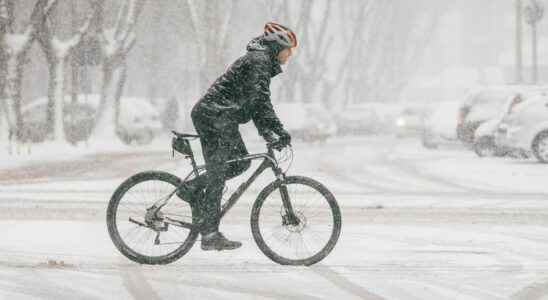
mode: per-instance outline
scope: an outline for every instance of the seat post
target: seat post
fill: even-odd
[[[197,166],[193,153],[192,152],[190,156],[191,162],[191,164],[193,168],[193,172],[194,172],[196,177],[200,176],[199,175],[198,169]]]
[[[185,157],[190,158],[192,167],[193,167],[193,172],[194,172],[196,177],[200,176],[199,175],[197,164],[196,162],[192,148],[190,145],[190,143],[186,138],[185,140],[185,144],[187,145],[189,153],[189,154]]]

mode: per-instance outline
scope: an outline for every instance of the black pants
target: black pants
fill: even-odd
[[[225,163],[226,161],[243,156],[248,154],[248,153],[239,131],[239,126],[236,122],[209,115],[205,112],[199,110],[197,105],[193,110],[191,115],[195,129],[200,136],[203,153],[206,165],[206,172],[188,183],[198,185],[205,187],[205,198],[201,200],[199,204],[204,218],[204,225],[202,230],[202,234],[206,234],[218,231],[219,226],[220,208],[222,193],[224,189],[226,180],[230,179],[239,175],[246,171],[250,165],[250,161],[241,161],[229,163]]]

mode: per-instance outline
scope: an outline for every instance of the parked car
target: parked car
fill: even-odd
[[[425,116],[426,116],[424,107],[405,107],[396,118],[395,122],[396,126],[396,137],[402,138],[412,136],[419,136],[421,133],[424,126]]]
[[[507,154],[507,150],[503,147],[499,145],[495,142],[495,134],[499,125],[501,121],[500,117],[495,119],[488,120],[479,125],[479,127],[475,130],[474,135],[474,140],[473,147],[474,151],[479,157],[494,156],[503,156]]]
[[[63,107],[64,115],[64,129],[66,138],[69,143],[75,144],[80,141],[84,140],[90,135],[94,120],[94,109],[88,105],[78,102],[70,102],[68,97]],[[43,142],[47,137],[48,133],[48,129],[46,125],[47,121],[47,98],[40,98],[25,106],[22,109],[24,139],[29,142],[36,143]]]
[[[149,143],[156,134],[162,130],[162,125],[159,119],[159,113],[146,99],[125,97],[121,99],[119,122],[117,129],[117,134],[121,140],[128,144],[135,142],[139,144],[144,144]],[[65,97],[64,112],[64,119],[65,133],[67,141],[74,144],[88,139],[91,134],[95,121],[96,110],[99,105],[99,95],[79,95],[78,102],[72,102],[69,97]],[[47,126],[47,98],[40,98],[21,108],[24,122],[25,139],[30,142],[36,143],[43,142],[48,137]]]
[[[160,120],[160,113],[150,102],[145,99],[139,98],[132,98],[126,97],[121,100],[120,115],[116,132],[122,141],[128,144],[134,142],[141,145],[150,143],[156,135],[162,131],[163,126]]]
[[[379,117],[374,109],[361,107],[358,109],[346,109],[337,113],[336,116],[336,121],[338,130],[338,134],[343,135],[368,135],[375,134],[380,131],[381,126]]]
[[[475,139],[475,131],[482,123],[499,117],[501,114],[502,107],[506,100],[515,93],[514,89],[493,87],[488,87],[472,92],[462,104],[459,109],[459,113],[457,127],[457,137],[467,146],[473,147]]]
[[[276,110],[285,127],[290,133],[294,139],[300,140],[306,142],[323,142],[337,133],[337,126],[330,113],[321,105],[314,103],[280,103],[276,105]]]
[[[366,135],[387,134],[391,134],[395,132],[396,125],[394,121],[395,117],[399,112],[400,110],[397,105],[374,102],[363,103],[363,104],[348,106],[333,114],[337,124],[337,135]]]
[[[548,163],[548,95],[542,94],[512,105],[508,112],[503,118],[496,133],[496,143],[526,156],[532,153],[536,157],[539,162]]]
[[[421,141],[424,147],[432,149],[442,145],[458,144],[457,131],[456,132],[457,124],[457,120],[460,104],[458,101],[442,101],[436,105],[424,120],[421,132]]]
[[[459,108],[459,112],[457,128],[457,137],[467,146],[474,149],[479,156],[494,155],[504,155],[506,150],[498,146],[495,142],[495,133],[502,118],[514,102],[523,100],[546,91],[547,87],[534,86],[506,85],[508,86],[494,86],[480,89],[472,92]]]

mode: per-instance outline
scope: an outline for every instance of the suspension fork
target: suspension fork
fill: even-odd
[[[288,225],[297,225],[299,224],[299,220],[294,211],[289,194],[287,188],[286,184],[283,182],[281,182],[279,189],[286,215],[285,214],[284,218]]]
[[[288,225],[299,225],[299,220],[294,211],[288,191],[285,181],[286,177],[283,171],[276,165],[271,165],[272,169],[277,179],[280,183],[279,190],[284,208],[286,214],[283,216],[284,222]]]

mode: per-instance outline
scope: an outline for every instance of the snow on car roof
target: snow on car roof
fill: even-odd
[[[126,116],[138,117],[139,116],[154,116],[158,117],[160,114],[158,110],[145,98],[131,97],[121,97],[121,105],[120,109],[123,117]],[[48,101],[48,97],[41,97],[22,107],[22,114],[33,114],[25,117],[30,118],[37,120],[45,120],[46,116],[46,111],[45,107]],[[88,105],[96,111],[100,102],[100,95],[96,94],[80,94],[78,97],[78,104]],[[64,100],[66,104],[71,103],[72,99],[70,95],[66,95]]]
[[[135,113],[150,112],[154,114],[158,113],[156,108],[145,98],[133,97],[121,97],[121,109],[124,110]],[[100,95],[96,94],[79,94],[78,97],[78,103],[87,104],[96,110],[99,105],[100,99]],[[22,107],[23,112],[30,110],[36,107],[46,105],[48,100],[48,97],[39,97],[30,103]],[[72,99],[70,95],[65,95],[65,103],[71,103]]]
[[[462,105],[470,105],[479,100],[483,98],[483,100],[497,100],[504,101],[509,96],[513,93],[524,93],[526,94],[540,92],[544,91],[548,93],[548,86],[544,85],[494,85],[490,86],[485,86],[472,89],[468,95]],[[483,93],[487,95],[491,93],[495,97],[483,96],[479,98],[477,97]]]

